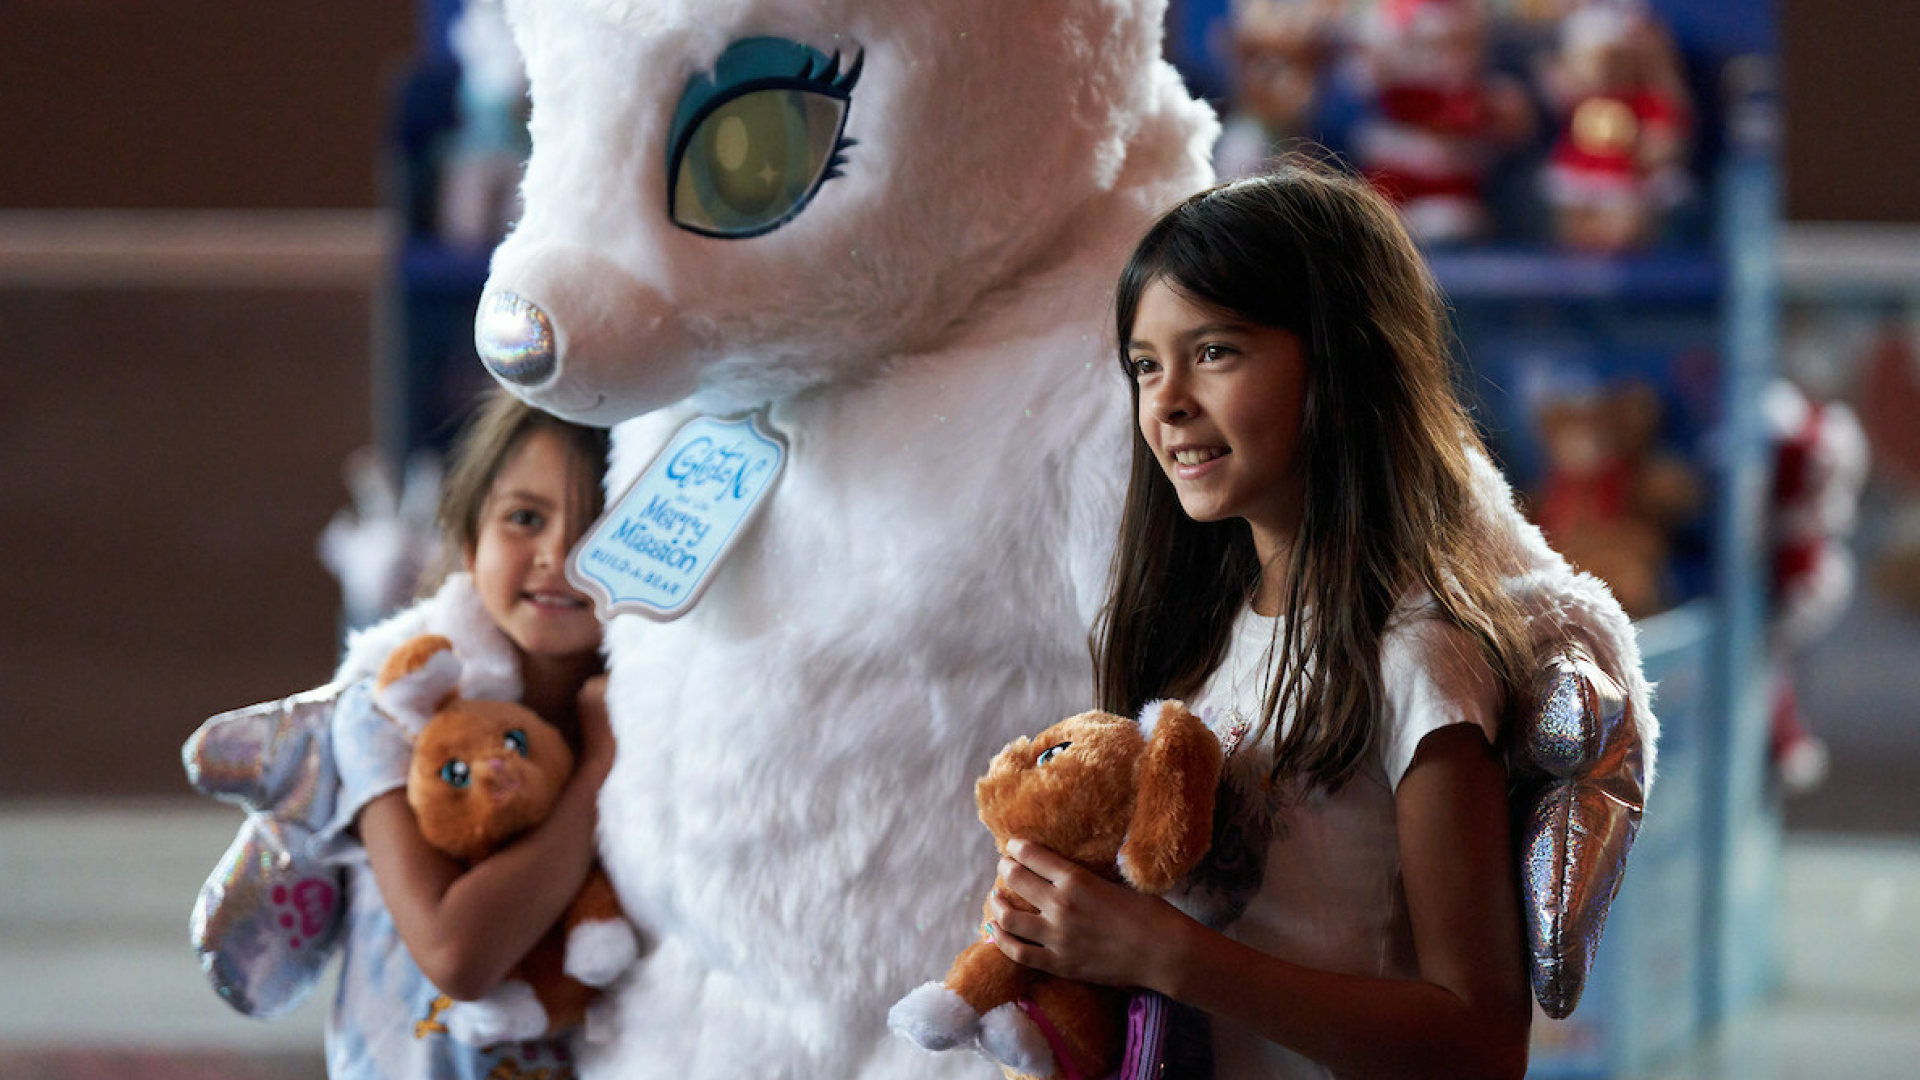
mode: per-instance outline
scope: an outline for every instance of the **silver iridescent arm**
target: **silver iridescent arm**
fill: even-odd
[[[198,892],[191,918],[191,940],[218,995],[240,1012],[259,1017],[277,1016],[296,1005],[313,986],[337,942],[344,902],[341,871],[318,860],[315,836],[332,816],[338,788],[330,748],[330,721],[344,686],[335,685],[221,714],[205,721],[183,746],[183,761],[190,783],[204,794],[241,806],[247,813],[237,836]]]
[[[1575,570],[1547,544],[1538,529],[1520,515],[1504,477],[1486,458],[1475,455],[1475,477],[1481,502],[1507,566],[1506,586],[1525,617],[1538,672],[1533,700],[1520,710],[1509,744],[1511,778],[1534,994],[1548,1016],[1564,1019],[1578,1004],[1654,780],[1658,733],[1634,625],[1600,580]]]

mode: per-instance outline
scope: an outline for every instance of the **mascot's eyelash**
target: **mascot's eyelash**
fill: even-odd
[[[848,97],[857,83],[864,65],[864,51],[855,52],[851,67],[844,73],[839,72],[841,54],[837,51],[817,65],[808,62],[795,77],[816,84],[821,90],[833,92],[842,97]]]
[[[855,53],[850,67],[843,73],[839,71],[841,55],[837,50],[817,66],[809,62],[795,78],[803,85],[811,83],[817,92],[849,101],[863,69],[864,50]],[[841,177],[847,160],[844,152],[858,144],[858,140],[839,135],[820,182]]]
[[[841,52],[829,54],[784,38],[760,37],[736,41],[720,54],[710,74],[690,77],[676,108],[667,138],[668,215],[676,225],[707,236],[736,240],[769,232],[799,214],[824,182],[842,176],[848,150],[858,142],[844,136],[845,119],[864,66],[864,51],[857,51],[843,72]]]

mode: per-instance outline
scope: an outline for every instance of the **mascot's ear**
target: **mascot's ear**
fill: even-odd
[[[457,693],[461,672],[461,665],[448,638],[438,635],[424,635],[401,645],[387,660],[376,678],[375,703],[384,713],[403,727],[411,737],[417,737],[433,714]]]
[[[1139,891],[1158,894],[1172,887],[1197,864],[1210,845],[1214,802],[1221,766],[1221,747],[1212,732],[1179,701],[1150,702],[1141,714],[1140,725],[1147,742],[1136,768],[1136,794],[1132,818],[1118,858],[1123,877]]]

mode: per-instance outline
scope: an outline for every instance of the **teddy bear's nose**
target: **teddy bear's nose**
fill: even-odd
[[[478,354],[491,373],[501,380],[523,387],[536,386],[550,379],[557,369],[557,355],[551,318],[539,305],[511,291],[489,291],[483,298],[476,315],[475,342]]]

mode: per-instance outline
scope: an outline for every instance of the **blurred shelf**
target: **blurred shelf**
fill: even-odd
[[[1439,283],[1452,301],[1544,300],[1558,302],[1642,302],[1707,305],[1718,301],[1726,281],[1725,261],[1706,248],[1659,250],[1615,256],[1575,253],[1535,246],[1490,245],[1478,247],[1434,250],[1427,255]]]
[[[408,286],[448,290],[470,291],[477,296],[486,281],[492,251],[490,247],[478,249],[453,247],[434,241],[416,238],[408,241],[402,249],[397,270],[400,280]]]

